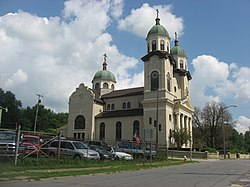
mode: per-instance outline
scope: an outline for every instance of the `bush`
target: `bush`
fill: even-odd
[[[209,147],[205,147],[200,150],[203,152],[208,151],[210,153],[216,153],[218,151],[214,148]]]

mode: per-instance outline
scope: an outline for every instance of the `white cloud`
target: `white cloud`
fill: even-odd
[[[244,116],[239,116],[237,121],[235,129],[239,132],[244,134],[246,131],[249,131],[250,123],[250,119]]]
[[[225,84],[229,75],[228,65],[227,64],[223,62],[219,62],[219,60],[212,56],[207,55],[204,55],[200,56],[196,57],[198,58],[193,59],[192,64],[194,68],[193,78],[191,82],[191,98],[193,102],[193,105],[196,106],[202,107],[205,103],[210,101],[212,100],[219,101],[220,99],[218,95],[214,94],[214,90],[215,92],[218,86],[219,88],[220,86]],[[207,91],[210,90],[210,92]]]
[[[203,104],[212,100],[218,101],[222,101],[228,99],[233,99],[231,103],[249,103],[250,101],[250,68],[244,67],[238,68],[236,64],[233,63],[229,64],[220,61],[214,57],[209,55],[202,55],[193,59],[192,64],[194,68],[193,78],[191,82],[191,98],[194,106],[203,107]]]
[[[4,85],[5,85],[6,88],[11,88],[19,84],[21,84],[27,82],[28,78],[27,73],[22,70],[23,69],[19,69],[10,77],[12,78],[7,79]]]
[[[184,26],[183,23],[183,19],[179,17],[176,17],[172,12],[172,6],[168,5],[159,5],[151,7],[149,4],[145,3],[140,8],[131,10],[131,14],[129,15],[125,18],[119,21],[118,29],[123,30],[131,32],[138,36],[143,37],[145,37],[150,29],[154,23],[152,19],[156,17],[156,9],[160,10],[159,11],[159,17],[162,18],[159,23],[162,25],[166,28],[169,33],[171,38],[174,38],[174,33],[176,32],[180,35],[182,35]]]
[[[67,105],[69,96],[75,89],[82,82],[89,86],[95,73],[102,68],[103,54],[107,52],[108,58],[108,69],[116,75],[118,84],[124,80],[128,82],[122,87],[129,87],[134,80],[133,75],[128,74],[129,70],[137,65],[138,60],[121,54],[116,46],[112,44],[112,36],[106,32],[112,21],[122,15],[123,1],[119,0],[112,1],[110,0],[95,1],[81,0],[65,1],[65,7],[63,11],[63,17],[42,17],[21,11],[4,15],[0,19],[0,62],[1,66],[0,73],[0,84],[2,89],[10,89],[24,105],[34,106],[37,100],[36,93],[44,95],[43,99],[43,103],[46,107],[60,111],[68,112]]]

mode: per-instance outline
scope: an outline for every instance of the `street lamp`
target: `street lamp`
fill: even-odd
[[[38,113],[39,105],[41,102],[41,97],[43,97],[43,96],[39,94],[35,94],[38,96],[38,101],[36,111],[35,119],[34,128],[34,133],[36,130],[37,123],[37,119]]]
[[[226,159],[226,145],[225,136],[224,121],[224,110],[231,107],[238,107],[235,105],[230,105],[228,106],[222,107],[222,121],[223,125],[222,123],[223,127],[222,125],[223,131],[223,147],[224,155],[224,159]]]
[[[0,128],[1,126],[1,122],[2,114],[2,110],[5,110],[5,112],[8,112],[8,108],[3,108],[5,107],[0,106]]]

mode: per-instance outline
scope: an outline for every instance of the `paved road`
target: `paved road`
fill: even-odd
[[[167,187],[207,187],[250,186],[250,180],[243,177],[248,176],[250,168],[250,160],[210,160],[208,161],[202,161],[199,163],[189,164],[145,170],[107,174],[102,174],[82,176],[72,177],[67,177],[55,179],[48,179],[40,181],[24,182],[16,182],[0,184],[1,186],[8,187],[25,187],[29,186],[40,187],[111,187]],[[235,184],[239,184],[241,180],[241,185],[232,185]]]

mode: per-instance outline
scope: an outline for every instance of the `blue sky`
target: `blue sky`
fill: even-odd
[[[154,0],[150,1],[136,0],[105,0],[101,1],[73,0],[68,2],[61,0],[0,0],[0,88],[14,92],[17,98],[21,100],[24,106],[35,106],[37,93],[44,95],[43,104],[47,107],[59,112],[67,112],[67,105],[69,96],[79,84],[83,83],[90,87],[93,76],[101,67],[104,52],[108,54],[108,69],[114,73],[118,81],[117,85],[118,89],[143,85],[143,64],[140,58],[146,54],[146,45],[145,38],[148,31],[155,23],[155,9],[159,8],[161,23],[167,30],[173,40],[173,32],[178,32],[180,45],[188,55],[189,69],[193,78],[191,82],[191,99],[194,106],[202,107],[206,102],[213,100],[222,101],[229,105],[234,104],[239,107],[229,109],[237,123],[236,129],[242,132],[248,129],[250,125],[250,44],[250,26],[249,22],[250,16],[250,0],[221,0],[199,1],[191,0],[187,1],[181,0]]]

